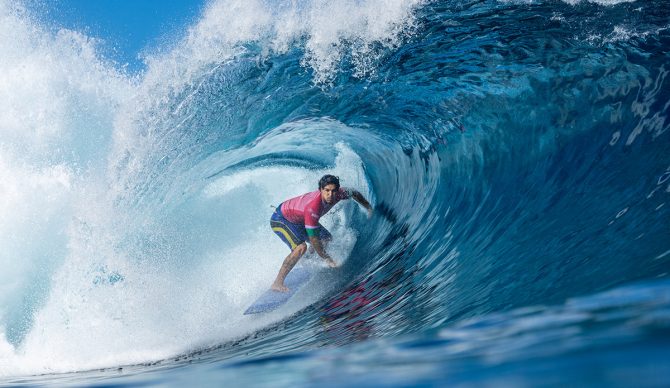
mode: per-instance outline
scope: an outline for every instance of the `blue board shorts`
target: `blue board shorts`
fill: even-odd
[[[289,221],[281,214],[281,205],[279,205],[271,216],[270,225],[275,234],[292,250],[304,242],[308,241],[307,231],[306,230],[304,224],[296,224]],[[328,241],[332,240],[332,236],[328,230],[319,223],[318,233],[319,239]]]

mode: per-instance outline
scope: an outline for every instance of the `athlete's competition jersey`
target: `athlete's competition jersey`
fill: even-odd
[[[316,191],[304,194],[300,196],[287,200],[280,205],[281,213],[285,219],[294,224],[303,224],[305,227],[309,236],[316,235],[315,231],[319,229],[319,219],[341,200],[349,199],[351,196],[351,191],[341,187],[335,194],[335,198],[332,204],[327,204],[322,201],[320,191]]]

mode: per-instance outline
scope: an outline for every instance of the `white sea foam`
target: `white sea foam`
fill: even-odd
[[[168,72],[180,82],[191,82],[193,74],[198,74],[200,66],[224,62],[239,52],[237,45],[247,42],[258,42],[269,52],[283,53],[297,42],[304,41],[305,54],[304,63],[313,69],[315,82],[320,83],[329,82],[335,76],[343,56],[350,53],[358,74],[365,74],[372,71],[370,60],[378,55],[375,46],[395,47],[411,32],[414,25],[414,10],[425,1],[419,0],[358,1],[354,0],[328,1],[324,0],[288,2],[280,5],[260,0],[222,0],[212,2],[205,11],[200,21],[190,28],[186,37],[175,49],[164,55],[148,56],[150,70],[147,78],[163,82],[166,78],[164,73]]]
[[[163,150],[152,120],[172,114],[162,110],[171,93],[189,83],[205,66],[228,60],[238,44],[247,40],[268,41],[268,50],[285,51],[297,40],[306,39],[305,62],[316,70],[316,81],[329,79],[349,40],[358,40],[357,53],[362,56],[373,42],[395,45],[417,1],[389,1],[379,8],[362,1],[343,2],[340,9],[326,1],[297,4],[276,10],[261,2],[214,1],[173,51],[150,58],[146,75],[139,82],[118,71],[97,53],[98,42],[78,32],[41,27],[20,5],[0,0],[0,191],[0,338],[0,376],[70,371],[155,360],[224,341],[280,319],[315,300],[322,288],[313,289],[315,298],[296,301],[289,309],[254,321],[239,314],[272,279],[287,250],[268,228],[269,205],[313,188],[321,172],[290,168],[243,171],[214,180],[204,191],[192,193],[192,200],[166,212],[164,208],[139,211],[130,202],[120,203],[132,185],[143,185],[146,156]],[[367,191],[360,159],[349,149],[340,144],[334,170],[350,184]],[[341,242],[333,247],[342,261],[355,243],[355,233],[347,226],[346,211],[336,211],[324,220]]]
[[[32,328],[34,313],[43,306],[51,288],[53,272],[65,261],[68,242],[67,232],[76,199],[85,187],[82,183],[101,167],[112,126],[115,108],[131,89],[126,79],[96,56],[96,42],[76,32],[65,30],[51,33],[34,22],[20,5],[2,1],[0,7],[0,126],[0,241],[0,327],[4,331],[0,347],[3,353],[10,347],[17,346]],[[13,372],[11,366],[2,365],[0,375]]]

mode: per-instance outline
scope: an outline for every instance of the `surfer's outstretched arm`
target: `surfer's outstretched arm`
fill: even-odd
[[[336,262],[327,253],[324,248],[320,238],[315,236],[310,236],[309,239],[312,246],[321,257],[327,262],[330,267],[334,268],[338,266]]]
[[[357,202],[364,207],[365,207],[371,217],[373,210],[373,209],[371,205],[363,195],[359,192],[355,190],[352,190],[351,197]]]

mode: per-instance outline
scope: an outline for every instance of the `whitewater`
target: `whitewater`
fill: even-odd
[[[237,385],[551,385],[664,386],[670,381],[670,205],[670,78],[670,3],[663,1],[578,0],[556,1],[297,0],[211,0],[194,23],[144,54],[146,69],[134,74],[104,55],[105,42],[40,18],[30,2],[0,0],[0,385],[167,385],[231,383]],[[273,207],[286,199],[315,189],[319,177],[330,172],[369,198],[376,209],[371,218],[351,201],[340,203],[322,221],[336,239],[330,249],[342,267],[334,271],[312,256],[303,260],[317,274],[285,307],[268,314],[245,317],[242,313],[271,283],[288,251],[268,226]]]

